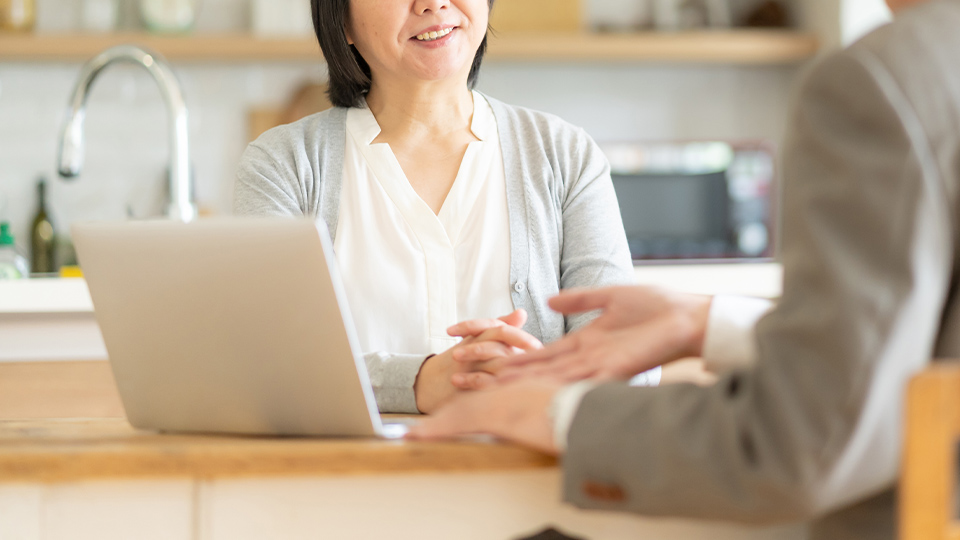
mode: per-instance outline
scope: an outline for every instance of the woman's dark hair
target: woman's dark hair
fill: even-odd
[[[369,66],[354,46],[347,42],[345,30],[349,15],[350,0],[311,0],[314,29],[320,46],[328,66],[329,79],[328,94],[333,105],[339,107],[360,107],[365,94],[371,89],[371,74]],[[487,48],[488,36],[485,35],[474,59],[468,79],[468,86],[472,89],[477,81],[482,60]],[[495,0],[488,0],[491,9]]]

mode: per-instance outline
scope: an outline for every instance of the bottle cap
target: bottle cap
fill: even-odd
[[[11,246],[15,244],[15,240],[14,237],[10,231],[10,224],[7,222],[2,222],[0,225],[0,246],[11,245]]]

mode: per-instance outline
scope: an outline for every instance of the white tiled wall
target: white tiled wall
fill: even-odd
[[[80,64],[0,63],[0,219],[10,220],[22,245],[35,207],[34,181],[39,173],[53,179],[50,191],[53,214],[60,227],[79,219],[153,216],[161,213],[168,153],[166,111],[150,76],[134,67],[114,66],[95,84],[88,111],[86,161],[82,177],[68,182],[55,178],[56,135]],[[767,138],[778,141],[784,128],[791,86],[800,72],[794,67],[683,66],[615,63],[565,64],[500,63],[490,61],[485,65],[479,88],[504,101],[555,113],[583,127],[598,140],[717,138]],[[235,166],[246,143],[246,113],[251,107],[282,103],[300,82],[325,78],[322,64],[246,65],[176,64],[189,107],[191,144],[199,206],[220,213],[229,212]],[[247,27],[248,0],[205,0],[197,32],[237,30]],[[74,20],[70,10],[79,0],[40,0],[38,31],[70,30]]]

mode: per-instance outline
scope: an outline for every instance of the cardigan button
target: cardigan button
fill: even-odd
[[[525,284],[521,282],[517,282],[514,286],[514,290],[518,293],[520,293],[524,292],[525,288]]]

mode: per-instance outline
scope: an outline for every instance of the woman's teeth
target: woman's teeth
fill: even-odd
[[[426,32],[422,34],[416,36],[416,39],[420,41],[433,41],[443,37],[447,35],[452,32],[453,28],[448,28],[437,32]]]

